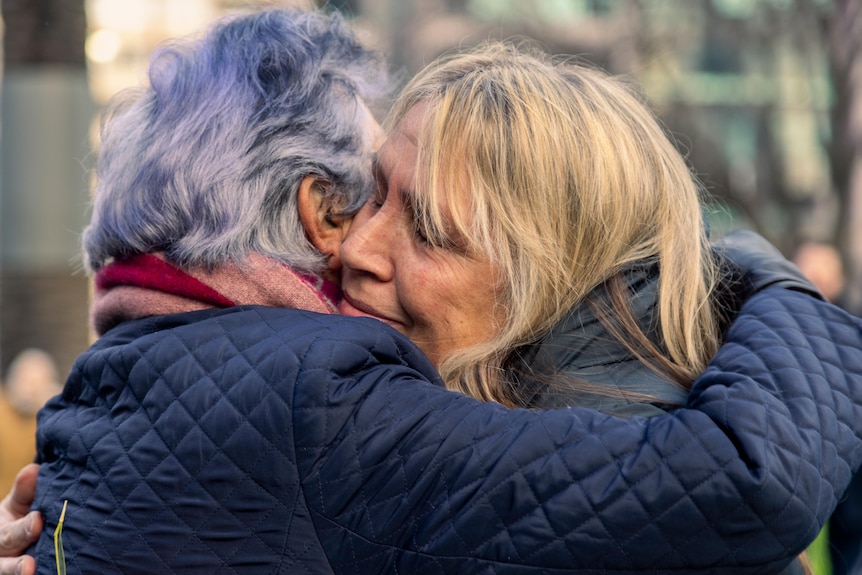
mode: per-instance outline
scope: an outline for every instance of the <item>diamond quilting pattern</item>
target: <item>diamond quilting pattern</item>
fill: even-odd
[[[624,572],[647,568],[669,571],[732,564],[725,572],[762,572],[765,558],[801,551],[834,507],[837,493],[830,476],[844,486],[860,456],[839,446],[853,436],[857,438],[862,367],[860,324],[836,308],[787,290],[770,290],[750,302],[729,336],[730,341],[694,389],[690,408],[676,412],[673,417],[626,424],[612,418],[583,414],[574,422],[571,413],[525,414],[522,428],[514,417],[498,428],[486,411],[470,405],[455,409],[426,396],[419,399],[409,383],[391,385],[387,404],[365,419],[340,420],[325,408],[326,397],[306,398],[318,408],[303,407],[303,416],[339,430],[352,447],[331,460],[318,453],[320,465],[308,477],[321,496],[312,503],[327,531],[342,540],[350,532],[350,553],[333,553],[337,564],[352,572],[360,568],[359,549],[416,567],[425,556],[465,556],[494,562],[493,572],[504,572],[503,556],[514,563],[589,571],[600,555],[602,568]],[[375,515],[376,495],[360,486],[402,476],[410,488],[404,492],[405,507],[412,505],[411,493],[425,493],[408,512],[416,529],[381,529]],[[374,421],[385,420],[390,434],[401,438],[399,457],[365,461],[350,457]],[[428,426],[444,439],[441,446],[421,456],[426,466],[414,468],[408,431]],[[330,468],[339,470],[339,490],[324,482]],[[837,427],[822,424],[819,418],[840,413]],[[534,418],[542,418],[545,434],[535,434]],[[749,534],[766,526],[769,535],[753,539]],[[463,470],[482,467],[482,481]],[[554,535],[554,544],[540,543],[542,533]],[[442,571],[457,572],[464,566],[455,562]]]
[[[417,573],[686,572],[698,567],[714,573],[757,573],[782,567],[782,559],[802,549],[834,507],[837,496],[862,458],[862,325],[836,308],[789,290],[766,290],[747,304],[718,356],[694,387],[688,407],[660,418],[623,420],[578,408],[537,413],[484,404],[442,389],[427,359],[395,332],[372,321],[253,307],[211,311],[131,323],[111,332],[80,360],[63,396],[52,401],[41,416],[40,454],[44,461],[37,500],[51,531],[63,499],[71,501],[64,529],[69,572],[254,573]],[[43,540],[36,549],[40,568],[52,565],[50,550]]]

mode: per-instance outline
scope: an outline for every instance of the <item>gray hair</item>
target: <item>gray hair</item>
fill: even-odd
[[[127,90],[114,97],[103,114],[95,196],[91,221],[82,235],[86,267],[94,272],[115,258],[158,251],[165,252],[168,260],[182,267],[212,267],[256,252],[271,256],[300,271],[319,272],[325,259],[308,241],[297,212],[297,188],[306,175],[318,175],[329,182],[327,192],[345,215],[357,212],[372,189],[366,105],[387,94],[390,85],[382,55],[363,46],[341,16],[294,10],[268,10],[225,18],[214,25],[202,38],[179,40],[160,46],[151,58],[148,87]]]

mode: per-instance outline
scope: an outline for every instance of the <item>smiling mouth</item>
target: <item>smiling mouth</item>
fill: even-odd
[[[338,306],[338,310],[341,315],[352,317],[368,317],[383,322],[400,331],[403,331],[401,324],[385,317],[377,314],[374,311],[360,303],[352,301],[348,294],[344,292],[343,297]]]

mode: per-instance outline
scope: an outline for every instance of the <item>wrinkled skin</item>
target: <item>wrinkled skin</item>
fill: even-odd
[[[21,554],[38,538],[43,526],[41,515],[37,511],[30,512],[30,506],[34,498],[39,465],[31,464],[22,469],[17,476],[12,490],[0,503],[0,575],[33,575],[35,571],[35,561],[33,557]]]

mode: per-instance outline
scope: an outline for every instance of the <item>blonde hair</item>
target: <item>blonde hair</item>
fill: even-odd
[[[431,242],[446,246],[454,232],[466,242],[468,252],[486,254],[500,271],[499,300],[506,317],[490,341],[459,351],[438,366],[448,386],[477,398],[515,404],[504,373],[507,359],[517,347],[534,341],[598,286],[614,278],[627,264],[653,259],[659,266],[659,346],[674,377],[685,385],[704,368],[718,345],[718,324],[709,300],[717,272],[709,255],[696,182],[683,159],[645,104],[623,83],[597,70],[509,44],[489,43],[471,51],[443,57],[420,72],[403,90],[387,121],[391,128],[419,104],[426,109],[416,174],[417,212]]]

